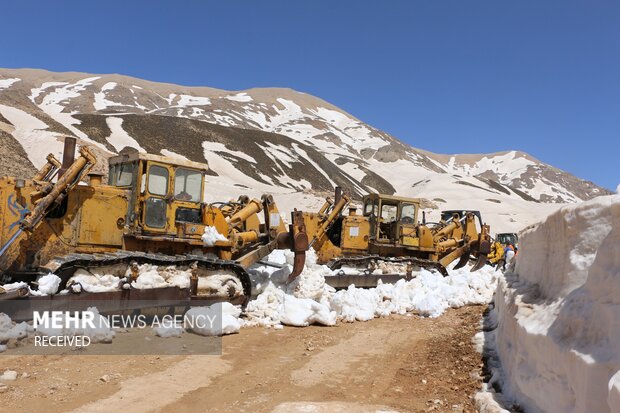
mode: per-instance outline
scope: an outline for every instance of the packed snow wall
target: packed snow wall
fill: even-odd
[[[503,366],[503,394],[523,407],[526,412],[570,412],[591,413],[620,412],[620,195],[613,195],[562,208],[541,223],[527,229],[521,237],[520,250],[515,266],[499,281],[495,299],[499,320],[496,332],[497,350]]]

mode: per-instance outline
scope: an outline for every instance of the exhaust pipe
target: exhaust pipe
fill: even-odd
[[[75,159],[75,153],[77,138],[67,136],[64,141],[63,158],[62,165],[58,172],[58,178],[61,178],[66,171],[73,163]]]
[[[342,197],[342,189],[340,186],[336,186],[335,189],[334,205],[337,205],[340,201]]]

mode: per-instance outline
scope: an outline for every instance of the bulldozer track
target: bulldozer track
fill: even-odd
[[[250,297],[252,289],[251,281],[249,275],[245,269],[235,261],[188,254],[171,256],[172,255],[146,253],[137,251],[122,251],[122,252],[99,254],[70,254],[66,256],[55,258],[44,266],[48,268],[55,268],[52,272],[62,278],[62,288],[77,269],[84,269],[99,268],[121,264],[128,265],[133,262],[140,264],[150,264],[160,266],[188,266],[194,263],[201,267],[210,271],[229,271],[235,274],[241,282],[246,298]]]
[[[445,267],[438,262],[414,257],[383,257],[379,255],[366,255],[362,256],[345,257],[332,260],[326,264],[330,269],[335,270],[339,269],[343,266],[349,265],[357,267],[367,267],[373,259],[378,262],[399,263],[405,264],[409,262],[422,268],[429,269],[434,269],[444,276],[448,276],[448,273]]]

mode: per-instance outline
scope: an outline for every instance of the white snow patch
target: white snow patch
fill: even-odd
[[[244,93],[240,93],[233,95],[225,96],[224,98],[231,101],[242,102],[250,102],[253,100],[251,96],[247,95],[247,93],[243,92]]]
[[[48,115],[71,131],[74,135],[104,150],[106,148],[99,143],[90,139],[86,134],[73,125],[82,123],[72,116],[76,112],[64,113],[65,107],[63,104],[69,101],[73,98],[80,97],[82,92],[96,80],[101,77],[91,77],[82,79],[75,83],[61,85],[57,84],[53,85],[54,89],[45,95],[38,106]],[[41,90],[33,91],[33,96],[41,93]],[[49,86],[44,89],[47,90]]]
[[[207,157],[207,151],[215,153],[220,152],[227,153],[239,158],[243,159],[249,162],[256,164],[256,160],[252,157],[243,152],[228,149],[223,143],[207,141],[204,141],[202,145],[205,152],[205,157]]]
[[[226,237],[219,233],[215,227],[211,226],[206,226],[204,233],[201,238],[205,246],[211,247],[214,246],[217,241],[229,241]]]
[[[141,147],[139,143],[124,130],[122,126],[123,120],[121,117],[106,117],[106,123],[110,129],[111,133],[106,139],[117,151],[121,151],[125,147],[130,147],[135,149],[140,152],[145,153],[145,149]]]
[[[162,155],[167,157],[174,158],[187,161],[188,160],[190,160],[188,158],[184,156],[171,151],[166,149],[162,149],[161,152]]]
[[[8,88],[15,83],[21,80],[22,79],[16,78],[9,78],[5,79],[0,79],[0,90]]]
[[[211,100],[207,97],[203,97],[187,95],[180,95],[178,102],[177,101],[176,106],[182,107],[191,106],[202,106],[211,104]]]
[[[111,101],[106,99],[106,95],[105,91],[112,90],[118,85],[114,82],[108,82],[102,86],[101,91],[94,94],[94,98],[93,105],[96,110],[100,111],[112,106],[126,106],[123,104]]]
[[[328,122],[334,128],[330,130],[337,135],[342,141],[346,145],[357,148],[358,147],[377,149],[388,144],[387,140],[375,134],[373,135],[372,131],[361,122],[341,112],[321,107],[311,111],[320,118]]]
[[[36,168],[41,168],[46,162],[47,153],[52,153],[59,158],[62,158],[63,142],[60,134],[48,131],[48,125],[37,118],[19,109],[0,104],[0,112],[15,128],[11,135],[22,145],[29,159]]]

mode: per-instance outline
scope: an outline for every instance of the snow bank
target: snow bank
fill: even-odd
[[[395,284],[379,284],[376,288],[360,289],[353,285],[345,290],[336,291],[325,283],[325,276],[332,273],[327,266],[317,265],[315,252],[311,250],[307,252],[306,266],[301,275],[290,285],[284,284],[291,270],[292,252],[277,251],[268,257],[269,261],[286,262],[288,265],[281,269],[265,266],[259,266],[251,269],[253,280],[257,286],[258,296],[248,304],[246,311],[248,319],[246,325],[274,326],[281,324],[297,326],[304,326],[312,324],[334,325],[338,319],[345,322],[364,321],[393,314],[403,314],[413,311],[426,316],[437,317],[450,307],[459,307],[464,305],[488,303],[492,298],[499,273],[489,266],[473,273],[466,268],[450,271],[448,278],[422,269],[411,281],[400,280]]]
[[[595,198],[594,200],[563,208],[523,234],[520,241],[520,252],[512,269],[498,283],[496,302],[499,320],[495,334],[497,351],[503,367],[503,392],[505,397],[516,401],[528,412],[620,412],[620,384],[618,380],[620,365],[620,195]]]
[[[210,226],[206,226],[204,233],[201,238],[205,246],[211,247],[214,246],[217,241],[227,241],[227,238],[220,234],[215,227]]]
[[[106,318],[100,315],[98,309],[95,307],[90,307],[85,311],[94,313],[94,327],[88,326],[84,327],[54,328],[47,328],[43,326],[38,326],[36,332],[37,334],[47,336],[88,336],[91,340],[92,343],[111,343],[116,333],[111,328]],[[64,324],[63,320],[60,324]]]

